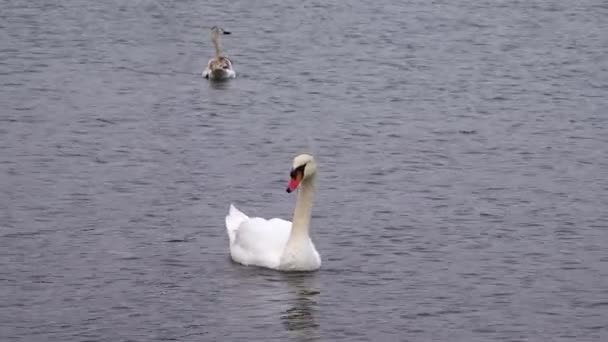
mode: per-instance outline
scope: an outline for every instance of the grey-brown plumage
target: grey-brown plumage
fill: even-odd
[[[218,26],[213,26],[211,29],[211,37],[215,50],[215,56],[211,59],[210,59],[204,72],[203,73],[203,77],[209,79],[218,80],[232,78],[237,75],[233,69],[232,63],[229,58],[224,55],[222,49],[220,41],[220,36],[230,34],[230,32],[224,30]]]

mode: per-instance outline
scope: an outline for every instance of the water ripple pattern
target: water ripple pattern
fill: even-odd
[[[601,341],[608,340],[608,37],[608,7],[604,0],[534,1],[252,1],[28,1],[4,0],[0,20],[0,340],[5,341]],[[312,151],[319,164],[319,183],[312,221],[312,236],[323,258],[323,268],[315,274],[285,274],[231,263],[223,219],[231,201],[251,216],[291,218],[295,198],[284,191],[293,155]],[[239,77],[227,83],[208,83],[200,75],[213,50],[207,30],[217,24],[234,33],[223,40],[226,53],[232,58]]]

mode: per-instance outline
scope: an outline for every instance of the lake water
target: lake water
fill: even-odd
[[[2,341],[600,341],[608,341],[608,5],[604,0],[560,1],[228,1],[4,1],[0,15],[0,334]],[[300,152],[313,152],[319,164],[318,192],[313,210],[312,237],[324,261],[320,271],[310,274],[288,274],[231,263],[223,220],[232,202],[249,215],[290,219],[296,197],[285,192],[292,158]],[[238,77],[226,83],[208,83],[200,74],[213,52],[208,29],[217,24],[234,34],[223,38],[226,54],[232,58]]]

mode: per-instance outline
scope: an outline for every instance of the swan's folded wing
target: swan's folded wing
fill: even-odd
[[[229,208],[229,212],[225,219],[225,223],[230,242],[231,245],[235,241],[236,232],[239,228],[242,222],[248,220],[249,217],[236,208],[232,203]]]
[[[211,65],[214,59],[213,58],[209,60],[206,67],[202,73],[202,77],[208,79],[210,75],[211,71]]]
[[[254,217],[241,222],[240,226],[236,233],[234,242],[231,246],[231,254],[234,260],[243,264],[263,266],[271,268],[278,268],[280,259],[290,234],[291,228],[291,222],[280,219],[267,220],[262,218]]]

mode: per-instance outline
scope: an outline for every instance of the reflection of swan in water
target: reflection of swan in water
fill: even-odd
[[[231,85],[231,82],[210,82],[208,83],[210,88],[216,90],[222,90],[229,89]]]
[[[287,283],[290,296],[288,300],[289,308],[283,312],[281,319],[284,326],[290,335],[295,335],[299,340],[314,341],[319,339],[319,325],[316,321],[315,316],[318,306],[317,304],[319,292],[316,285],[316,275],[308,273],[294,273],[290,274],[285,274],[285,279]]]

